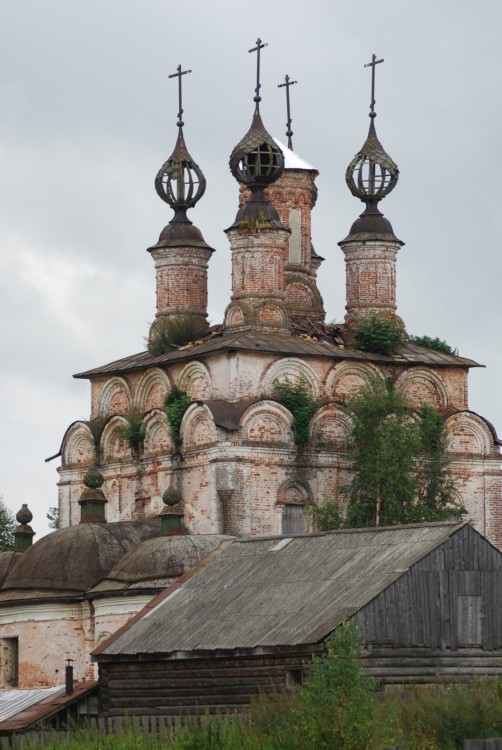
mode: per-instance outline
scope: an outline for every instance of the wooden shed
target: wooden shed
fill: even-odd
[[[467,677],[502,674],[502,554],[467,523],[451,522],[364,530],[345,530],[304,536],[243,539],[228,543],[154,599],[151,604],[93,654],[99,663],[101,712],[105,715],[163,715],[210,710],[235,710],[247,704],[259,691],[300,682],[313,654],[326,648],[326,640],[342,621],[354,617],[365,641],[365,669],[386,683],[431,682],[442,676]]]

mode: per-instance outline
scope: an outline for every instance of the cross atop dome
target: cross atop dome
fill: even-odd
[[[369,117],[371,118],[368,136],[361,150],[354,157],[346,170],[346,182],[352,194],[358,197],[369,206],[375,209],[378,202],[392,191],[397,183],[399,172],[397,165],[386,152],[377,137],[374,121],[376,116],[375,107],[375,66],[384,61],[373,54],[372,61],[364,66],[372,69],[370,110]]]

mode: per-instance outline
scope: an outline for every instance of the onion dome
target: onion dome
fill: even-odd
[[[400,242],[394,234],[391,224],[383,215],[378,208],[378,203],[394,189],[397,183],[399,175],[399,170],[392,158],[388,155],[377,137],[374,121],[376,114],[374,110],[375,101],[374,94],[374,75],[375,65],[384,60],[378,60],[374,54],[372,60],[366,67],[372,67],[372,97],[369,116],[370,120],[369,132],[365,143],[347,167],[345,179],[351,193],[366,204],[366,208],[353,225],[346,240],[353,239],[355,235],[362,235],[364,239],[382,239]]]
[[[282,175],[284,168],[284,157],[281,150],[264,126],[258,110],[254,114],[250,129],[233,150],[230,159],[230,169],[235,179],[252,189],[256,187],[264,187],[274,182]]]
[[[237,181],[251,189],[251,196],[247,203],[239,209],[235,222],[232,228],[245,226],[249,228],[268,227],[284,228],[274,207],[269,203],[264,194],[264,189],[282,176],[284,169],[284,156],[280,148],[266,129],[262,121],[259,110],[260,97],[259,92],[261,85],[259,79],[260,61],[260,51],[264,46],[258,38],[256,47],[249,51],[257,51],[257,85],[255,91],[255,110],[250,129],[232,151],[229,162],[230,170]]]
[[[205,242],[200,230],[193,225],[186,215],[188,209],[194,207],[204,194],[206,187],[206,181],[202,170],[189,153],[184,140],[183,130],[181,88],[181,76],[192,71],[181,71],[181,65],[178,65],[178,72],[169,77],[179,77],[179,108],[177,125],[179,129],[175,148],[168,160],[163,164],[155,179],[155,189],[160,198],[171,206],[175,213],[173,218],[163,230],[156,245],[148,250],[164,247],[194,246],[211,249]]]

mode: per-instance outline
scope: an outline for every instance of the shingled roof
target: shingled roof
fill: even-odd
[[[343,620],[355,613],[402,575],[413,565],[463,527],[464,521],[374,529],[346,530],[293,537],[256,538],[235,541],[197,571],[189,573],[152,601],[141,617],[120,631],[95,652],[101,659],[142,654],[171,655],[192,652],[315,644],[331,633]]]

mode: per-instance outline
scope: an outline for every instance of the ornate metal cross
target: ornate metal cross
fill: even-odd
[[[291,129],[291,121],[292,123],[290,112],[290,99],[289,90],[290,86],[296,84],[298,81],[291,81],[288,74],[286,74],[284,83],[278,85],[278,87],[286,87],[287,113],[287,129],[286,134],[288,138],[288,148],[293,150],[292,138],[293,132]]]
[[[183,127],[184,123],[182,119],[183,110],[182,105],[182,81],[181,77],[192,72],[191,70],[182,71],[182,66],[178,64],[177,72],[168,76],[169,79],[173,78],[178,77],[179,108],[177,125],[179,128]]]
[[[256,107],[255,112],[258,113],[259,111],[259,103],[261,100],[259,93],[261,87],[260,80],[260,50],[269,45],[266,43],[262,43],[262,41],[259,37],[256,42],[256,45],[257,46],[247,51],[250,53],[257,52],[257,85],[256,83],[254,102],[256,103]]]
[[[374,98],[375,90],[375,65],[384,62],[384,59],[377,60],[375,53],[372,56],[372,61],[369,63],[364,65],[364,67],[372,67],[372,77],[371,96],[370,113],[370,117],[375,117],[376,115],[374,111],[375,101],[375,96]]]

